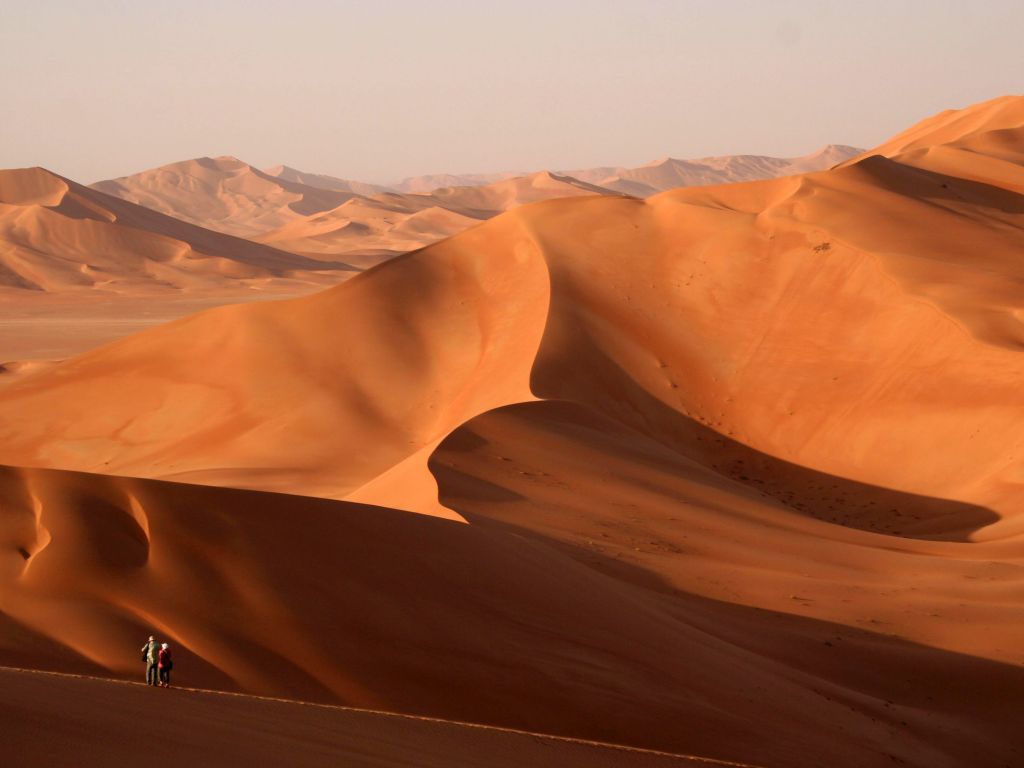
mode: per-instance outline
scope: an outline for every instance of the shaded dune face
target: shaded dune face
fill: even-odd
[[[153,627],[182,647],[181,666],[203,684],[566,733],[772,766],[1015,765],[1022,759],[1011,700],[1020,695],[1021,489],[1021,254],[1024,250],[1024,112],[1019,99],[947,118],[968,131],[931,127],[945,144],[915,139],[908,156],[875,154],[830,171],[763,182],[674,191],[645,200],[605,196],[530,204],[306,299],[217,309],[137,335],[52,367],[27,372],[0,390],[0,462],[26,467],[0,473],[3,655],[43,665],[133,672],[134,644]]]
[[[439,465],[443,497],[470,515],[470,524],[343,502],[48,470],[4,469],[0,474],[4,518],[34,514],[52,539],[26,561],[4,547],[0,616],[4,621],[1,661],[138,678],[142,670],[134,650],[151,631],[175,646],[177,675],[189,684],[436,716],[780,766],[889,765],[894,757],[910,765],[997,764],[1014,756],[1015,715],[1000,702],[999,691],[1024,685],[1019,668],[892,637],[871,624],[859,627],[702,596],[686,582],[720,575],[644,541],[639,562],[585,544],[592,523],[639,518],[665,541],[715,520],[709,494],[734,511],[732,548],[743,547],[753,527],[789,528],[791,549],[813,556],[798,539],[815,533],[801,516],[761,508],[742,488],[693,466],[670,480],[693,495],[688,505],[650,505],[621,515],[614,488],[599,500],[568,488],[561,501],[522,507],[478,503]],[[621,426],[572,406],[536,403],[511,407],[531,413],[521,424],[536,431],[525,455],[544,453],[551,434],[572,435],[575,451],[547,465],[549,476],[574,483],[573,456],[603,431],[612,462],[636,450],[655,455],[664,448],[624,438]],[[524,444],[501,445],[511,425],[486,415],[465,429],[522,467]],[[143,521],[149,547],[146,561],[104,557],[104,549],[123,549],[123,520]],[[463,445],[442,448],[437,461],[474,462]],[[841,581],[832,577],[799,598],[812,603]],[[831,543],[830,552],[844,557],[866,549]],[[523,498],[533,496],[529,477],[518,486]]]
[[[14,764],[97,766],[144,764],[152,768],[176,768],[181,765],[287,764],[293,768],[319,768],[326,764],[357,768],[397,768],[414,764],[419,768],[519,768],[526,763],[534,768],[610,768],[714,768],[722,763],[615,746],[456,723],[250,697],[193,691],[168,693],[159,704],[161,729],[166,733],[187,735],[156,751],[152,739],[131,739],[124,736],[138,729],[138,713],[153,708],[152,693],[144,687],[85,677],[72,677],[15,670],[0,670],[0,703],[5,713],[5,751]]]

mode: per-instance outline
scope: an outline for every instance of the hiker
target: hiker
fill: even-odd
[[[170,673],[173,666],[170,649],[168,643],[163,643],[158,654],[159,684],[162,687],[170,687]]]
[[[158,675],[158,662],[159,646],[152,635],[150,635],[147,642],[141,649],[142,655],[142,659],[146,664],[146,681],[148,685],[156,686],[159,682]]]

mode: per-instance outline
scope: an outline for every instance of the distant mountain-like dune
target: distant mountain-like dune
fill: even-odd
[[[567,171],[567,175],[622,193],[640,197],[645,197],[675,188],[744,182],[825,170],[861,153],[861,149],[840,145],[830,145],[804,157],[787,158],[753,155],[737,155],[685,160],[666,158],[635,168],[602,168]]]
[[[235,281],[243,282],[337,269],[350,269],[345,263],[323,263],[252,242],[209,231],[81,185],[39,168],[0,171],[0,287],[52,292],[89,288],[117,293],[214,286]]]
[[[197,225],[238,236],[248,236],[283,225],[290,221],[337,206],[357,193],[349,189],[339,189],[321,184],[309,185],[291,179],[300,174],[281,168],[278,176],[263,172],[233,157],[204,157],[163,166],[128,176],[92,184],[93,188]]]
[[[525,203],[576,195],[621,194],[644,197],[676,187],[755,180],[828,168],[862,151],[832,144],[806,157],[785,159],[760,156],[730,156],[690,161],[667,159],[636,168],[600,168],[558,173],[441,174],[408,178],[392,188],[293,169],[282,164],[262,171],[233,157],[203,158],[176,163],[114,180],[98,182],[92,187],[207,228],[254,239],[315,258],[337,256],[367,267],[403,252],[429,245],[483,220]],[[427,209],[436,209],[427,218],[420,213]]]

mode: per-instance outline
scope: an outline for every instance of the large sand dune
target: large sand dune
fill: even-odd
[[[18,377],[0,389],[0,462],[24,467],[3,472],[3,658],[14,664],[132,673],[136,638],[153,626],[183,648],[183,667],[203,685],[325,700],[600,739],[773,766],[1000,766],[1022,762],[1014,702],[1022,696],[1020,597],[1024,572],[1021,513],[1021,255],[1024,244],[1024,99],[1012,97],[931,119],[895,142],[834,170],[755,183],[681,189],[644,200],[600,195],[528,204],[311,297],[211,310]],[[120,476],[187,480],[189,486]]]
[[[872,156],[833,171],[755,183],[679,190],[644,201],[611,197],[574,198],[521,207],[433,247],[408,255],[325,292],[291,302],[220,308],[119,342],[7,387],[0,394],[0,460],[13,463],[193,480],[343,497],[436,442],[476,413],[531,397],[555,397],[594,406],[682,451],[700,450],[702,462],[753,483],[811,510],[817,498],[795,466],[897,491],[984,507],[993,513],[916,503],[897,530],[919,536],[961,537],[1012,510],[1021,327],[1006,304],[1018,279],[1024,205],[1015,191]],[[894,524],[886,509],[855,499],[830,505],[845,524],[872,529]],[[978,535],[1009,535],[1019,523],[1007,517]],[[963,419],[963,409],[984,403],[976,418]],[[708,427],[728,443],[699,439]],[[927,448],[929,462],[902,459]],[[1021,167],[999,158],[1006,175]]]
[[[341,502],[46,470],[4,470],[0,475],[5,517],[0,662],[137,678],[141,669],[134,649],[151,630],[176,646],[178,682],[491,724],[775,766],[883,766],[895,758],[910,766],[995,765],[1018,758],[1016,713],[1006,708],[1001,693],[1022,690],[1024,672],[988,659],[976,640],[973,655],[905,640],[909,626],[937,632],[987,611],[993,636],[1011,616],[999,594],[1015,583],[951,545],[905,543],[895,552],[887,537],[831,530],[686,462],[640,436],[623,438],[623,427],[571,407],[543,403],[473,423],[439,454],[442,492],[472,514],[470,524]],[[593,459],[606,467],[626,466],[628,475],[601,483]],[[974,613],[956,616],[955,596]],[[917,572],[916,594],[907,586],[907,574]]]

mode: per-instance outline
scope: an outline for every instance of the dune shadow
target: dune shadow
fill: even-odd
[[[531,375],[531,389],[538,397],[576,403],[664,445],[675,452],[810,517],[851,528],[907,538],[967,542],[975,531],[1001,520],[996,512],[980,505],[897,490],[823,472],[759,451],[669,406],[646,391],[590,338],[583,325],[572,332],[573,355],[576,362],[571,368],[560,364],[548,365],[540,355]]]
[[[135,517],[123,506],[96,495],[83,494],[76,502],[84,511],[83,516],[89,523],[81,527],[82,533],[88,540],[88,546],[104,563],[113,568],[141,568],[148,562],[150,551],[149,537]]]
[[[911,199],[948,201],[954,203],[965,203],[995,210],[1009,214],[1024,214],[1024,196],[996,185],[951,175],[890,159],[880,155],[871,155],[848,167],[861,169],[881,187]]]
[[[871,619],[878,631],[710,598],[680,589],[654,571],[548,536],[534,529],[472,512],[472,508],[446,498],[444,503],[462,514],[473,525],[535,541],[606,577],[642,590],[678,621],[696,629],[723,645],[760,658],[763,666],[798,682],[819,700],[821,718],[849,717],[867,735],[877,728],[890,734],[885,753],[865,739],[859,750],[844,753],[848,762],[814,762],[814,736],[805,745],[807,758],[815,764],[862,766],[881,761],[931,768],[938,753],[953,765],[974,767],[1019,765],[1024,756],[1016,710],[1006,702],[1024,700],[1024,667],[912,642],[882,629],[886,622]],[[740,730],[708,757],[762,761],[757,764],[779,764],[762,753],[743,752],[734,746],[747,738]],[[765,718],[771,718],[771,690],[751,680],[746,694],[753,703],[761,702]],[[923,745],[935,751],[926,755]]]

